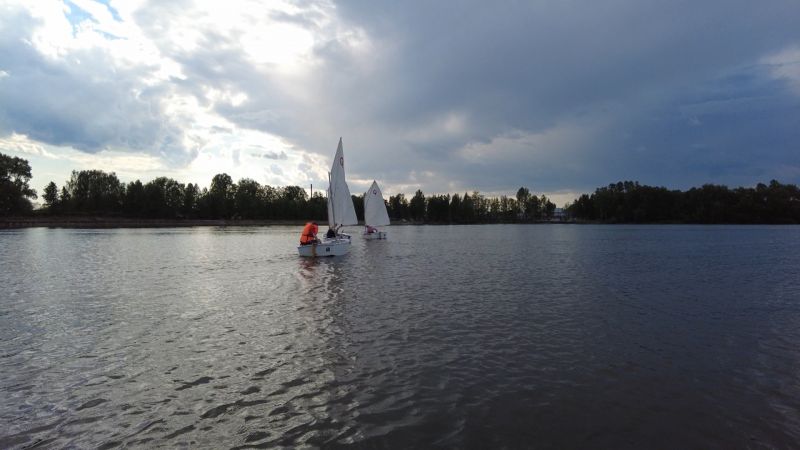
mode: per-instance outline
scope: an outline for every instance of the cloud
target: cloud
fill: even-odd
[[[191,150],[184,146],[183,124],[166,114],[164,105],[169,97],[168,89],[160,84],[149,85],[143,81],[153,75],[154,67],[141,63],[126,68],[111,52],[113,44],[105,44],[107,40],[86,29],[69,30],[70,25],[64,16],[53,16],[51,11],[27,11],[21,8],[4,9],[0,34],[0,53],[5,76],[0,84],[0,134],[18,133],[40,142],[58,146],[67,146],[90,153],[116,148],[161,155],[165,160],[183,163],[191,159]],[[105,46],[94,45],[94,39],[101,39]]]
[[[32,141],[23,135],[13,133],[9,136],[5,137],[0,137],[0,148],[9,151],[15,152],[19,154],[35,156],[42,156],[50,158],[55,158],[56,156],[44,148],[44,146]]]
[[[777,79],[784,80],[788,82],[796,94],[800,96],[800,45],[785,48],[762,59],[762,64],[768,66],[770,73]]]
[[[377,178],[387,194],[421,188],[427,192],[463,191],[510,192],[522,184],[544,192],[577,192],[623,178],[683,188],[709,181],[745,185],[773,177],[800,183],[797,118],[800,108],[798,2],[780,0],[765,6],[741,0],[681,4],[619,0],[604,4],[565,2],[466,2],[459,4],[408,2],[199,2],[102,2],[81,1],[12,5],[0,12],[0,135],[24,135],[36,143],[73,148],[92,156],[110,152],[146,155],[162,161],[165,167],[194,179],[218,169],[270,183],[322,184],[339,136],[343,137],[354,192]]]
[[[251,155],[258,158],[262,158],[274,160],[284,160],[288,159],[287,154],[282,150],[280,153],[272,151],[268,151],[263,153],[252,153]]]

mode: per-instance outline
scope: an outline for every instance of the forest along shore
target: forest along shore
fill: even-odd
[[[144,184],[139,180],[123,184],[115,174],[97,170],[73,171],[69,180],[60,188],[51,181],[42,194],[43,208],[35,210],[31,200],[39,198],[36,191],[30,188],[31,170],[27,160],[0,154],[0,227],[130,227],[301,224],[308,220],[324,222],[327,215],[327,199],[317,190],[311,196],[300,186],[270,186],[245,178],[236,183],[225,173],[214,175],[209,189],[161,176]],[[478,192],[425,195],[419,188],[409,200],[402,192],[389,196],[386,207],[393,224],[463,224],[569,222],[589,223],[710,224],[800,224],[800,187],[771,180],[769,184],[759,183],[754,187],[729,188],[723,185],[706,184],[684,191],[645,185],[635,181],[621,181],[582,195],[560,209],[543,194],[538,195],[521,186],[514,195],[487,196]],[[351,195],[356,214],[363,221],[364,195]]]

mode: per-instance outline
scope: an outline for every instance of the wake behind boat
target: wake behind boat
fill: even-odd
[[[381,239],[387,239],[388,235],[386,231],[379,230],[377,227],[382,226],[388,226],[390,222],[384,199],[376,181],[375,180],[366,192],[364,196],[364,216],[365,226],[363,234],[364,238],[368,240]]]
[[[299,255],[305,257],[328,256],[338,256],[348,254],[351,243],[350,236],[340,232],[343,226],[350,225],[356,225],[358,222],[350,192],[345,179],[344,162],[342,139],[340,138],[329,177],[329,185],[327,189],[327,208],[329,229],[325,236],[321,238],[317,237],[316,224],[312,222],[305,225],[298,250]]]

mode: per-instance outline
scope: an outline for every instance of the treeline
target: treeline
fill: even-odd
[[[146,183],[137,180],[126,184],[121,182],[115,174],[97,170],[72,171],[71,178],[60,188],[52,181],[44,189],[45,213],[64,215],[78,214],[109,215],[143,218],[178,219],[182,218],[219,219],[327,220],[326,198],[315,192],[311,198],[300,186],[272,187],[246,178],[234,183],[231,177],[225,173],[214,176],[208,189],[200,187],[196,184],[184,184],[168,177],[160,177]],[[475,192],[471,194],[435,195],[427,197],[419,189],[409,201],[403,194],[392,195],[386,205],[391,219],[431,223],[475,223],[532,221],[551,217],[556,206],[544,196],[538,197],[521,187],[515,199],[504,196],[489,198]],[[363,221],[363,195],[352,197],[358,219]]]
[[[401,193],[390,197],[387,204],[388,212],[391,219],[430,223],[506,223],[529,222],[552,219],[557,206],[544,195],[538,196],[531,194],[528,188],[521,187],[517,192],[515,197],[504,196],[496,197],[487,197],[476,191],[471,193],[434,195],[426,197],[420,189],[409,200]]]
[[[85,215],[164,219],[184,219],[327,220],[326,198],[316,191],[311,197],[299,186],[271,187],[246,178],[235,182],[225,173],[213,177],[209,188],[201,188],[196,184],[185,184],[164,176],[145,183],[138,181],[123,184],[115,174],[97,170],[72,171],[70,179],[60,187],[51,181],[43,191],[44,208],[37,213],[55,215]],[[774,180],[767,185],[759,184],[754,188],[734,188],[710,184],[684,191],[642,185],[634,181],[619,182],[579,196],[558,219],[615,223],[800,223],[800,192],[796,185],[780,183]],[[536,196],[523,186],[512,196],[487,197],[478,193],[424,195],[420,189],[408,200],[404,194],[392,195],[386,203],[390,218],[420,223],[514,223],[553,220],[557,207],[544,195]],[[0,216],[24,215],[32,212],[31,199],[37,199],[37,192],[30,188],[31,170],[27,160],[0,154]],[[363,220],[363,196],[352,196],[358,218]]]
[[[235,183],[229,175],[222,173],[213,177],[209,188],[202,188],[192,183],[185,184],[168,177],[159,177],[144,184],[139,180],[122,184],[115,174],[97,170],[72,171],[71,178],[60,188],[52,181],[44,189],[45,213],[61,215],[84,214],[143,218],[180,219],[184,218],[203,219],[324,220],[327,214],[326,198],[317,193],[310,197],[300,186],[273,187],[261,184],[252,179],[244,178]]]
[[[128,183],[121,182],[115,174],[97,170],[73,171],[70,178],[60,187],[52,180],[45,188],[42,196],[44,206],[39,213],[47,215],[84,215],[163,219],[184,219],[327,220],[327,199],[317,191],[311,197],[299,186],[271,187],[246,178],[235,182],[225,173],[213,177],[209,188],[202,188],[192,183],[185,184],[168,177],[160,177],[145,183],[138,180]],[[535,196],[525,187],[518,189],[515,197],[486,197],[477,192],[426,196],[419,190],[408,200],[403,193],[391,196],[386,204],[390,218],[421,223],[474,223],[534,221],[551,218],[556,206],[543,195]],[[30,213],[32,209],[29,199],[36,199],[36,192],[27,186],[32,173],[27,160],[0,155],[0,181],[3,187],[0,199],[0,214],[5,215]],[[359,220],[363,220],[363,195],[352,197]]]
[[[760,183],[754,188],[740,188],[731,189],[723,185],[708,184],[685,191],[642,185],[633,181],[620,182],[596,189],[592,195],[584,194],[567,207],[568,214],[575,219],[616,223],[746,223],[795,224],[800,223],[800,191],[796,185],[780,183],[774,179],[767,185]]]

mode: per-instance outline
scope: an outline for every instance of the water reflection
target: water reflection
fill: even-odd
[[[474,227],[394,227],[389,241],[354,240],[350,255],[340,258],[298,259],[294,245],[297,230],[289,227],[158,230],[21,230],[0,234],[0,370],[0,446],[100,447],[125,446],[163,447],[312,446],[354,443],[365,447],[520,447],[535,441],[545,447],[618,447],[663,445],[670,447],[736,446],[742,442],[758,442],[766,446],[788,446],[800,439],[799,393],[794,374],[800,360],[798,322],[800,235],[797,228],[478,226]]]

